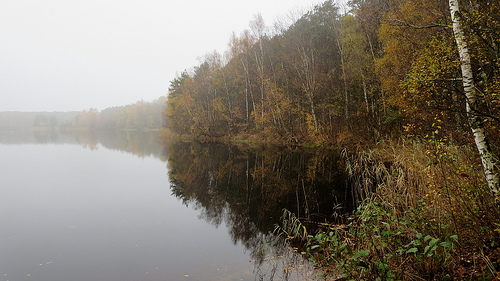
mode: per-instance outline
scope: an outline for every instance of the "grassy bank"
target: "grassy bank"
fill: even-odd
[[[327,276],[335,280],[500,280],[500,219],[499,208],[486,185],[476,151],[468,146],[456,146],[432,139],[414,141],[403,140],[381,143],[371,150],[359,153],[351,157],[346,156],[347,166],[356,194],[361,203],[355,212],[335,224],[325,225],[316,235],[304,235],[308,231],[296,220],[288,220],[284,229],[290,237],[302,237],[305,241],[304,253]]]

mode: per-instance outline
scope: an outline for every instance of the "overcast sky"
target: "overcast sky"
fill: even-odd
[[[190,0],[177,1],[169,0],[0,0],[0,111],[78,111],[90,108],[103,109],[109,107],[129,104],[140,100],[151,101],[167,94],[169,83],[179,73],[199,64],[198,58],[215,50],[222,53],[226,50],[232,32],[238,34],[249,27],[249,23],[257,13],[261,13],[267,26],[271,26],[279,18],[284,18],[299,11],[306,11],[323,1],[311,0]]]

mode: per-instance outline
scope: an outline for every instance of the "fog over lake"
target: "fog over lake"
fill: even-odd
[[[243,232],[235,235],[234,210],[229,207],[232,199],[226,199],[221,214],[211,214],[211,208],[191,194],[174,194],[169,176],[172,172],[167,160],[169,148],[158,145],[155,135],[115,133],[101,136],[74,137],[61,135],[47,137],[29,138],[31,132],[20,138],[11,133],[2,135],[0,146],[0,248],[0,280],[231,280],[253,280],[261,278],[265,280],[301,280],[305,275],[282,276],[281,262],[271,261],[272,256],[258,256],[252,246],[269,235],[269,231],[260,231],[267,222],[255,222],[253,217],[245,218],[245,213],[237,215],[239,223],[247,221],[238,228]],[[249,214],[262,214],[249,208]],[[280,215],[267,215],[276,221]],[[301,264],[300,258],[296,257],[294,262]],[[179,153],[184,148],[176,148]]]

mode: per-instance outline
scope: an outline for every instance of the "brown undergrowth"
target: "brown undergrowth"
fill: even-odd
[[[499,207],[487,188],[476,151],[468,146],[456,146],[431,138],[417,141],[409,140],[381,143],[371,150],[346,157],[347,166],[356,196],[361,202],[355,212],[347,217],[342,225],[328,225],[315,235],[306,235],[304,253],[325,275],[337,280],[500,280],[500,222]],[[301,229],[283,227],[288,236],[294,237],[293,229]]]

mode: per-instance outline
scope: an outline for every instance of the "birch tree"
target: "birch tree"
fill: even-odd
[[[478,101],[474,86],[474,80],[468,46],[464,34],[458,0],[449,0],[449,7],[453,25],[453,30],[460,58],[462,76],[463,90],[466,97],[466,110],[468,121],[474,137],[475,143],[479,153],[489,188],[497,200],[500,199],[499,188],[499,181],[498,168],[491,152],[485,132],[482,118],[475,113]]]

